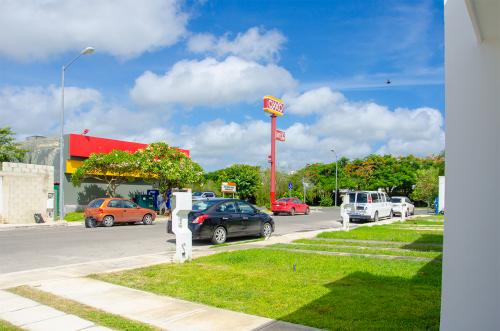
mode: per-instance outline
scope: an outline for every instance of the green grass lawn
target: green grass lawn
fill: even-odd
[[[335,252],[359,253],[364,254],[388,255],[395,256],[409,256],[413,257],[436,258],[440,258],[443,252],[435,251],[431,251],[411,250],[403,249],[395,251],[390,250],[378,249],[376,247],[368,248],[370,249],[355,247],[350,247],[331,245],[311,245],[289,244],[276,244],[271,246],[267,246],[270,248],[279,248],[298,249],[318,251]]]
[[[64,215],[64,220],[68,222],[81,221],[85,220],[84,219],[84,213],[82,212],[71,212]]]
[[[386,225],[388,226],[380,225],[382,226],[362,227],[349,231],[323,232],[316,237],[321,238],[333,238],[346,239],[369,240],[391,241],[404,242],[429,243],[435,243],[442,244],[443,240],[443,232],[438,230],[434,231],[422,230],[423,231],[413,230],[401,230],[392,225]]]
[[[13,325],[6,321],[2,320],[0,320],[0,330],[3,331],[19,331],[24,330],[24,329],[17,327]]]
[[[159,294],[167,295],[223,308],[330,330],[435,330],[439,329],[441,263],[387,260],[359,257],[329,256],[272,250],[263,248],[222,253],[197,259],[184,264],[169,264],[108,274],[94,275],[94,278]],[[297,267],[294,273],[293,264]]]
[[[294,243],[313,244],[319,244],[339,246],[360,246],[377,248],[378,247],[397,248],[401,248],[409,250],[428,251],[442,252],[442,246],[433,245],[417,244],[409,243],[405,244],[391,243],[384,244],[378,243],[372,243],[349,241],[336,241],[325,239],[301,239],[294,241]]]

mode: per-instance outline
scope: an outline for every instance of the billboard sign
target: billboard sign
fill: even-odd
[[[275,136],[276,140],[284,142],[285,140],[285,131],[276,130],[275,132]]]
[[[272,96],[265,96],[263,99],[263,111],[277,116],[283,116],[284,112],[284,109],[285,105],[283,101],[279,99]]]
[[[225,193],[236,193],[236,183],[232,182],[223,182],[221,186],[221,191]]]

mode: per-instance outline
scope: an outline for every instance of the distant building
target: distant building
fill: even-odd
[[[67,212],[79,210],[86,205],[92,200],[98,197],[104,197],[106,192],[106,184],[100,181],[88,179],[79,187],[74,187],[71,182],[71,175],[83,162],[87,158],[93,153],[108,153],[114,150],[118,150],[127,151],[132,153],[147,146],[147,144],[76,134],[69,134],[64,136],[64,147],[63,155],[65,176],[63,182],[65,210]],[[22,147],[28,151],[25,157],[25,163],[44,165],[50,165],[54,167],[54,187],[57,197],[56,210],[59,211],[59,158],[60,148],[59,137],[30,136],[22,143]],[[152,189],[152,185],[140,180],[124,183],[117,188],[117,196],[131,198],[135,195],[141,193],[146,193],[147,189]],[[189,156],[189,150],[178,149],[188,156]]]

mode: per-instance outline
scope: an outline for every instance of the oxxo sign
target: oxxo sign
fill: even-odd
[[[263,99],[263,110],[268,113],[278,116],[283,116],[284,111],[284,107],[285,105],[283,101],[279,99],[272,96],[265,96]]]

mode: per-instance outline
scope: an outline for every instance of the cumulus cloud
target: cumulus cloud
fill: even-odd
[[[151,0],[139,2],[132,0],[112,0],[108,1],[92,0],[66,0],[24,1],[7,0],[0,2],[0,54],[16,59],[27,60],[44,58],[71,50],[78,51],[87,46],[92,46],[101,52],[124,58],[134,57],[144,52],[174,44],[185,34],[188,15],[182,12],[176,0]]]
[[[164,128],[168,118],[163,115],[159,117],[152,113],[131,111],[119,105],[110,104],[104,101],[100,92],[94,89],[71,87],[66,87],[65,92],[65,133],[79,133],[86,129],[90,129],[90,135],[149,142],[161,139],[172,140],[172,134]],[[59,134],[60,107],[60,89],[53,86],[46,87],[7,87],[0,90],[0,127],[11,126],[16,133],[19,139],[32,135],[55,136]]]
[[[245,60],[238,57],[231,56],[222,61],[210,57],[200,61],[178,61],[165,75],[158,75],[152,72],[148,71],[137,78],[135,84],[130,93],[133,100],[138,104],[144,106],[155,106],[171,104],[177,104],[189,107],[200,106],[219,106],[253,101],[261,99],[263,95],[270,94],[278,95],[294,88],[297,84],[290,73],[285,69],[274,64],[263,65],[256,62]]]
[[[194,34],[188,41],[188,50],[194,53],[206,53],[213,54],[218,57],[222,57],[228,55],[234,55],[248,60],[259,61],[267,61],[271,62],[279,60],[279,54],[286,40],[285,36],[277,30],[272,30],[266,31],[257,27],[253,27],[242,33],[238,33],[236,37],[231,41],[228,34],[218,38],[211,34]]]

